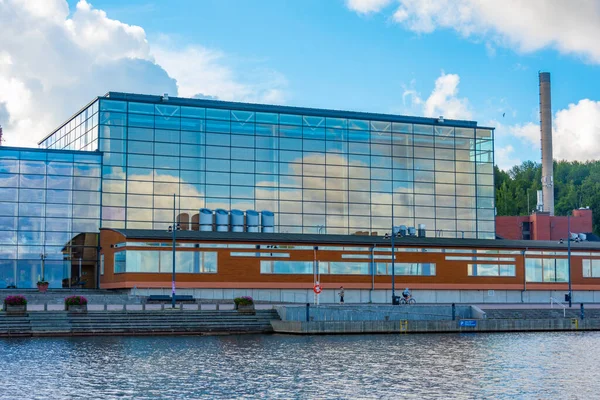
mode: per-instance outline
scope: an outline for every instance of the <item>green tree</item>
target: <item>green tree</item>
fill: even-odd
[[[573,209],[586,206],[593,210],[593,231],[596,233],[600,232],[600,161],[575,162],[561,161],[554,161],[555,215],[566,215]],[[525,161],[521,165],[515,166],[508,171],[502,171],[498,167],[494,167],[497,215],[502,216],[511,216],[528,215],[535,208],[537,201],[537,191],[541,189],[541,164],[531,161]]]

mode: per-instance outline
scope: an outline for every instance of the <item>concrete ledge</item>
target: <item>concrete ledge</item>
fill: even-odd
[[[299,321],[270,321],[275,333],[303,334],[357,334],[380,333],[443,333],[466,332],[505,332],[550,331],[600,330],[600,319],[566,319],[548,319],[526,320],[505,319],[487,320],[467,320],[474,321],[474,326],[461,326],[460,320],[434,321],[314,321],[307,322]]]

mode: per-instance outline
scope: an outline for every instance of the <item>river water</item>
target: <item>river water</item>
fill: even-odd
[[[473,398],[590,399],[600,397],[600,331],[558,333],[362,335],[344,336],[290,336],[278,335],[119,337],[0,339],[0,399],[147,399],[294,398],[334,399],[351,398]]]

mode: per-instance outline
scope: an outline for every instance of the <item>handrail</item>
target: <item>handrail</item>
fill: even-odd
[[[553,304],[555,303],[563,307],[563,317],[566,317],[566,310],[567,306],[558,300],[553,297],[550,297],[551,308],[553,308]]]

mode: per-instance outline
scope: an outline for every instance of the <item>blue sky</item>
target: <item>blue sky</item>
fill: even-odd
[[[593,37],[600,37],[600,1],[582,0],[576,10],[561,0],[507,0],[503,3],[472,0],[318,0],[286,1],[180,0],[172,2],[146,0],[40,1],[31,8],[13,0],[0,1],[0,24],[9,28],[0,37],[0,94],[0,124],[4,125],[8,144],[31,145],[93,97],[111,90],[212,96],[223,99],[338,109],[356,110],[478,120],[480,125],[496,127],[496,162],[504,169],[525,160],[539,160],[538,70],[551,71],[554,120],[555,158],[574,160],[596,159],[600,154],[600,46]],[[40,45],[46,39],[52,44]]]

